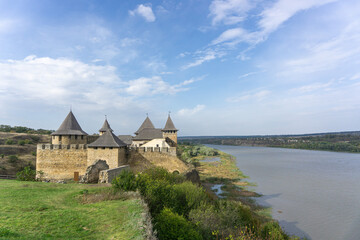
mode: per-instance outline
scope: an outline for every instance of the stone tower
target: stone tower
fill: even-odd
[[[113,130],[107,129],[97,140],[90,144],[88,144],[88,149],[87,162],[88,166],[92,164],[97,160],[101,159],[106,161],[110,168],[116,168],[126,163],[126,149],[127,145],[116,136],[112,131]]]
[[[165,126],[162,130],[163,134],[163,136],[165,139],[168,138],[173,142],[174,142],[176,147],[177,143],[177,133],[178,129],[176,129],[172,120],[169,113]]]
[[[59,129],[51,134],[52,138],[52,144],[68,145],[71,144],[86,144],[87,142],[87,136],[88,134],[82,130],[80,126],[72,112],[71,110],[65,119],[60,126]]]
[[[99,134],[100,136],[104,134],[105,132],[109,130],[109,131],[113,132],[113,131],[110,126],[106,118],[104,122],[104,123],[99,131]]]
[[[138,135],[142,130],[147,129],[155,129],[155,128],[153,124],[149,118],[148,115],[142,124],[139,128],[135,133],[135,135]]]

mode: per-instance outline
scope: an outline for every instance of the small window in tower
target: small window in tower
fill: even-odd
[[[62,139],[62,136],[59,136],[59,141],[63,140]]]
[[[75,141],[77,139],[77,135],[75,135]]]
[[[113,149],[113,147],[109,147],[109,149]]]
[[[105,147],[102,147],[102,149],[105,149]]]
[[[97,147],[94,147],[95,150],[97,150]]]
[[[81,140],[83,140],[83,135],[81,135]]]

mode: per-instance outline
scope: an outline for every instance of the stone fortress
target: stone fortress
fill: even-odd
[[[54,180],[81,179],[86,173],[88,169],[100,160],[105,161],[110,171],[112,168],[116,172],[124,166],[136,169],[140,165],[146,162],[147,165],[155,165],[159,166],[166,165],[166,161],[172,162],[170,171],[176,171],[181,172],[185,171],[187,167],[176,157],[177,137],[177,130],[169,114],[165,127],[161,129],[155,128],[148,116],[136,132],[134,137],[129,135],[122,135],[116,136],[113,132],[107,119],[99,131],[99,135],[88,135],[82,129],[71,110],[58,130],[51,134],[51,144],[37,144],[36,170],[42,172],[42,178],[48,180]]]

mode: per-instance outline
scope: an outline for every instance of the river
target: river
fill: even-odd
[[[258,147],[229,146],[219,145],[206,145],[236,156],[237,165],[244,174],[249,176],[248,181],[258,185],[251,189],[263,195],[256,199],[258,203],[272,208],[272,215],[274,219],[278,220],[283,229],[288,233],[314,240],[353,240],[360,239],[360,154],[343,153],[320,151]]]

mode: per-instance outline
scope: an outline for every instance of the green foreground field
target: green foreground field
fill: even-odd
[[[12,180],[0,180],[0,239],[110,239],[143,239],[144,206],[138,197],[120,197],[110,201],[106,199],[106,193],[110,191],[111,187],[91,185],[84,185],[72,183],[68,184],[63,184],[36,182],[23,182]]]

